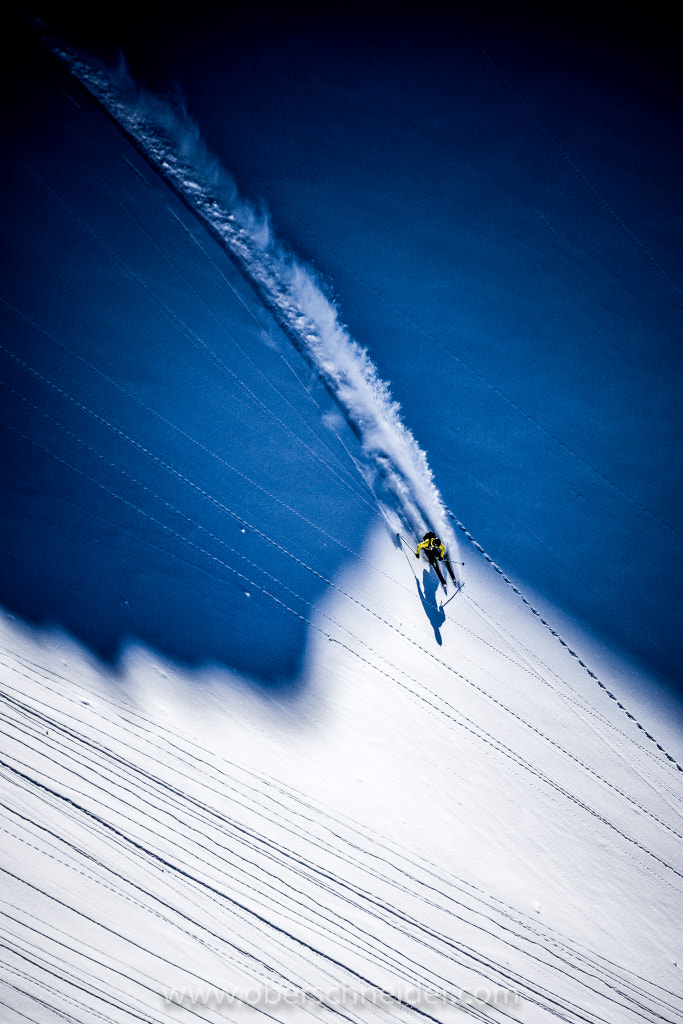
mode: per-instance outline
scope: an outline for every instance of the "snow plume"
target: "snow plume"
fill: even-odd
[[[241,198],[233,179],[206,147],[198,128],[179,103],[170,103],[136,86],[122,62],[117,69],[107,68],[54,44],[53,51],[99,102],[149,162],[234,259],[289,338],[327,388],[360,442],[362,457],[355,460],[393,534],[405,529],[417,537],[432,528],[441,536],[454,559],[458,549],[451,522],[433,478],[426,456],[402,421],[399,408],[367,353],[349,334],[313,270],[298,259],[274,235],[267,213]]]

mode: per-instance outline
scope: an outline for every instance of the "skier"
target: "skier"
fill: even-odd
[[[434,532],[430,531],[424,535],[423,540],[417,547],[416,554],[416,558],[420,558],[420,551],[424,552],[430,564],[434,569],[445,591],[446,589],[446,583],[439,565],[439,561],[444,561],[451,578],[455,583],[455,577],[443,544]]]

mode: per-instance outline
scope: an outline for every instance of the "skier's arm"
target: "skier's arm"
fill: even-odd
[[[418,544],[416,552],[416,558],[420,558],[420,551],[428,546],[428,541],[424,541],[419,544]]]

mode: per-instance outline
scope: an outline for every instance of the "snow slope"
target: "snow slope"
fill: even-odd
[[[516,603],[489,567],[471,563],[466,588],[441,610],[426,576],[424,610],[415,592],[423,583],[378,526],[356,563],[346,567],[314,612],[298,699],[263,700],[239,677],[217,667],[187,674],[145,649],[130,647],[119,673],[107,674],[72,642],[4,620],[3,631],[4,977],[2,997],[8,1021],[31,1020],[239,1020],[246,1015],[367,1018],[412,1017],[590,1021],[680,1021],[681,775],[522,604]],[[265,988],[304,1005],[264,1004]],[[216,1005],[224,989],[241,997],[246,1006]],[[665,728],[652,708],[637,711],[654,730]],[[603,678],[616,688],[624,681],[606,659]],[[470,1007],[463,989],[479,997]]]
[[[682,1021],[681,948],[681,725],[654,685],[531,593],[526,604],[474,546],[463,547],[465,587],[445,604],[432,575],[390,536],[358,466],[368,466],[368,446],[343,418],[329,389],[218,244],[68,75],[32,51],[21,72],[30,83],[3,157],[7,267],[3,288],[3,616],[1,626],[3,899],[0,1020],[14,1022],[228,1020],[248,1018],[455,1019],[615,1022]]]

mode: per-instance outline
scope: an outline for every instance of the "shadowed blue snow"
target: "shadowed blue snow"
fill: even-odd
[[[124,67],[109,69],[58,46],[54,50],[73,73],[103,105],[150,162],[237,263],[269,311],[325,387],[361,445],[362,452],[351,457],[376,500],[394,536],[401,531],[419,539],[431,528],[438,532],[457,566],[457,540],[425,457],[401,419],[399,407],[365,351],[354,341],[340,320],[339,311],[324,292],[312,268],[305,266],[274,236],[267,218],[239,197],[233,181],[207,149],[196,126],[167,103],[135,87]],[[333,416],[327,422],[333,428]]]
[[[547,31],[536,36],[459,27],[446,33],[353,33],[306,30],[245,32],[226,18],[204,27],[188,15],[158,37],[142,24],[123,41],[135,73],[155,85],[179,83],[209,145],[248,194],[265,197],[278,235],[328,276],[352,336],[367,347],[429,461],[446,504],[503,567],[675,682],[682,652],[675,611],[680,598],[681,542],[677,398],[680,379],[680,168],[676,122],[665,87],[649,67]],[[43,327],[222,458],[265,472],[277,497],[297,479],[297,510],[354,548],[372,511],[341,482],[356,469],[306,399],[312,447],[342,478],[322,488],[315,457],[294,453],[278,434],[269,459],[266,443],[273,425],[219,363],[234,370],[269,407],[269,387],[234,345],[240,343],[283,389],[282,356],[298,361],[288,341],[261,312],[223,253],[82,98],[80,113],[65,94],[80,96],[56,70],[45,80],[42,61],[28,70],[12,94],[26,97],[16,111],[15,146],[31,169],[11,161],[4,235],[19,260],[5,284],[20,314],[4,309],[3,336],[44,360],[42,373],[115,426],[119,424],[214,497],[248,500],[224,466],[81,363],[56,352]],[[243,527],[187,484],[3,354],[3,364],[21,397],[8,398],[7,466],[15,481],[6,506],[8,551],[1,599],[12,609],[65,624],[64,607],[81,602],[76,618],[97,650],[136,635],[188,659],[231,658],[226,620],[245,632],[241,669],[256,646],[263,617],[243,618],[236,596],[222,603],[214,556],[236,569],[238,562],[202,530],[241,550],[229,530]],[[295,538],[317,568],[327,548],[297,519],[283,534]],[[291,403],[279,417],[300,436],[301,390],[292,377]],[[54,492],[88,509],[56,528]],[[101,553],[102,526],[87,519],[94,507],[114,518],[112,548]],[[92,451],[31,411],[27,398],[81,438],[92,430]],[[97,476],[107,458],[117,465],[122,449],[134,480]],[[137,276],[137,280],[79,225],[74,210]],[[144,516],[145,552],[140,551],[141,517],[134,504],[177,531],[182,541]],[[328,399],[299,360],[295,366],[329,414]],[[15,433],[29,421],[49,455]],[[108,600],[99,608],[95,581],[111,577]],[[188,612],[204,639],[183,640]],[[111,487],[117,498],[79,477],[76,468]],[[53,493],[38,516],[37,481]],[[176,577],[180,556],[204,567]],[[181,279],[187,274],[223,327]],[[139,584],[135,603],[125,596],[137,569]],[[32,172],[40,169],[58,197],[51,196]],[[74,562],[78,589],[60,570]],[[143,224],[134,233],[123,200]],[[337,546],[322,575],[343,557]]]
[[[377,509],[344,446],[357,444],[342,419],[329,431],[330,399],[224,253],[69,76],[38,55],[24,66],[22,118],[9,135],[3,160],[4,232],[9,258],[0,297],[2,388],[3,484],[1,601],[27,619],[65,627],[104,659],[115,660],[125,644],[137,639],[184,663],[222,662],[257,680],[275,684],[298,676],[311,607],[340,563],[353,552]]]

